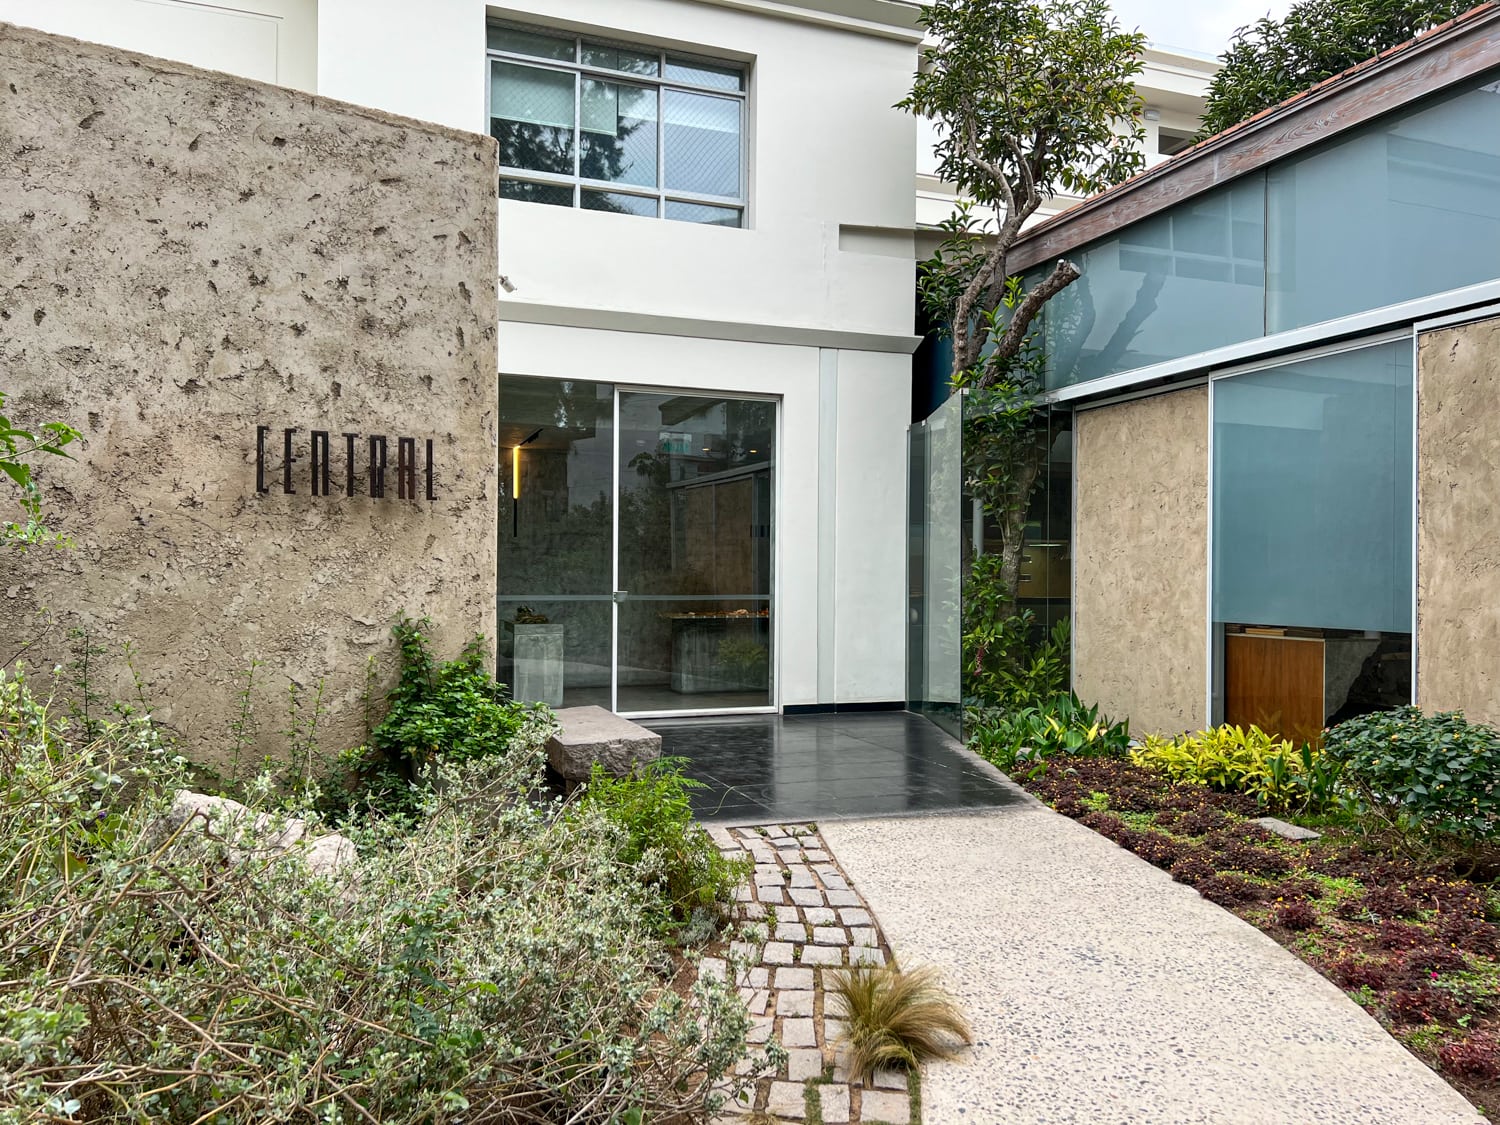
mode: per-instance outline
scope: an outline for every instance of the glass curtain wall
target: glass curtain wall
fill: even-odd
[[[1348,717],[1410,702],[1413,577],[1413,363],[1410,337],[1214,379],[1212,384],[1213,450],[1213,610],[1217,655],[1216,709],[1224,721],[1258,726],[1298,741],[1316,741],[1323,728]]]
[[[773,480],[776,446],[776,403],[706,395],[620,391],[613,384],[503,376],[500,387],[499,672],[519,698],[558,706],[597,705],[629,714],[760,708],[772,706]]]

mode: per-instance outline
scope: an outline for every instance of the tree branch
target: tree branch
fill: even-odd
[[[1003,365],[1018,353],[1028,334],[1031,323],[1046,302],[1082,275],[1078,267],[1066,259],[1059,259],[1048,276],[1037,286],[1028,292],[1014,312],[1007,330],[998,343],[992,359]],[[986,385],[992,380],[982,377],[979,385]]]

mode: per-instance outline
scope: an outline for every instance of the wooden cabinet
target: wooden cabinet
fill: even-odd
[[[1325,643],[1323,638],[1232,633],[1224,637],[1224,721],[1241,726],[1252,725],[1298,744],[1319,742],[1325,719]]]

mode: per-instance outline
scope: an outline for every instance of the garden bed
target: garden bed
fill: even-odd
[[[1153,771],[1114,758],[1056,758],[1032,778],[1017,769],[1016,780],[1049,805],[1131,851],[1267,933],[1341,987],[1409,1049],[1489,1115],[1500,1109],[1500,904],[1488,887],[1459,878],[1451,864],[1414,862],[1376,844],[1344,825],[1313,824],[1325,837],[1305,844],[1286,841],[1251,822],[1265,812],[1250,798],[1174,782]]]

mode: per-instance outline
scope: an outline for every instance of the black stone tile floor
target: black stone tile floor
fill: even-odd
[[[704,785],[691,794],[695,814],[705,823],[741,825],[905,815],[991,808],[1020,803],[1019,794],[999,781],[992,770],[930,721],[913,713],[895,711],[794,716],[737,716],[651,720],[643,724],[663,735],[662,755],[684,759],[684,772]]]

